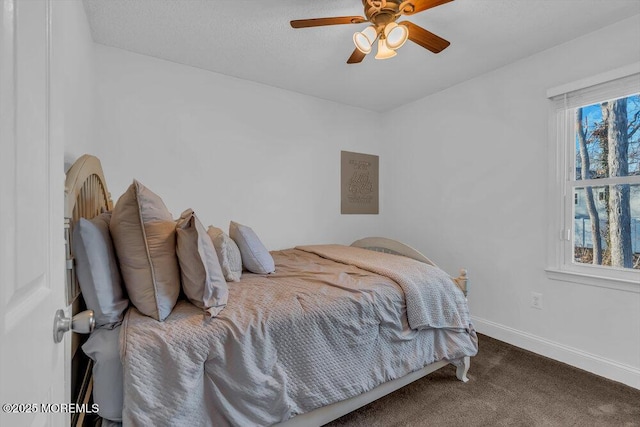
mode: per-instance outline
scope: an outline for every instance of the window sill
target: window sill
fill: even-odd
[[[605,277],[582,273],[548,268],[545,271],[549,279],[586,285],[591,286],[618,290],[621,291],[640,294],[640,281],[636,281],[617,278]]]

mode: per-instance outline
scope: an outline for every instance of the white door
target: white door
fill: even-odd
[[[0,426],[68,426],[69,414],[43,411],[45,403],[69,403],[64,380],[69,375],[64,363],[64,354],[69,338],[59,345],[53,342],[53,320],[56,309],[65,307],[64,282],[63,194],[64,188],[63,149],[61,141],[52,137],[50,102],[51,9],[50,0],[0,0],[1,33],[0,38],[0,402],[3,406],[0,415]]]

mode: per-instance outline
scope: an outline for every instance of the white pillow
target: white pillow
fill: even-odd
[[[241,254],[243,266],[251,272],[259,274],[267,274],[275,272],[275,264],[271,255],[253,230],[249,227],[231,221],[229,231],[229,235],[237,244]]]
[[[133,183],[119,199],[112,212],[110,228],[122,274],[130,300],[140,312],[157,320],[162,321],[168,316],[177,301],[180,291],[180,277],[175,245],[175,222],[160,197],[134,179]]]
[[[207,233],[211,239],[215,248],[224,276],[226,280],[236,282],[240,280],[242,272],[242,261],[240,251],[236,243],[225,233],[221,229],[211,226],[209,226]]]
[[[180,265],[182,281],[182,287],[186,295],[193,304],[207,312],[212,317],[217,316],[226,305],[228,297],[228,288],[212,241],[204,227],[191,208],[183,212],[176,226],[177,243],[176,250]]]

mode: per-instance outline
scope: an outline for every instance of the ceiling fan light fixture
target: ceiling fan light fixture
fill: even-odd
[[[396,50],[390,49],[387,45],[386,40],[382,39],[381,38],[378,42],[378,50],[375,59],[388,59],[393,57],[397,55],[398,54],[394,51]]]
[[[408,28],[403,25],[399,25],[394,22],[389,22],[384,29],[386,44],[388,48],[394,50],[398,49],[404,45],[408,38]]]
[[[375,26],[370,26],[361,32],[356,32],[353,36],[353,40],[356,47],[359,50],[363,53],[367,54],[371,52],[373,44],[377,36],[377,32]]]
[[[374,45],[378,41],[378,47],[375,57],[377,59],[387,59],[396,56],[396,51],[405,44],[408,40],[434,53],[438,53],[447,48],[450,42],[409,21],[394,22],[403,15],[412,15],[448,3],[454,0],[361,0],[364,7],[363,16],[341,16],[322,18],[299,19],[290,21],[291,27],[296,28],[321,27],[337,25],[369,23],[364,30],[354,33],[352,38],[355,48],[347,60],[347,64],[360,64],[366,56],[373,51]]]

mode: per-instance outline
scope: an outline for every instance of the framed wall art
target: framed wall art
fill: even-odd
[[[341,151],[341,214],[379,214],[379,156],[345,151]]]

